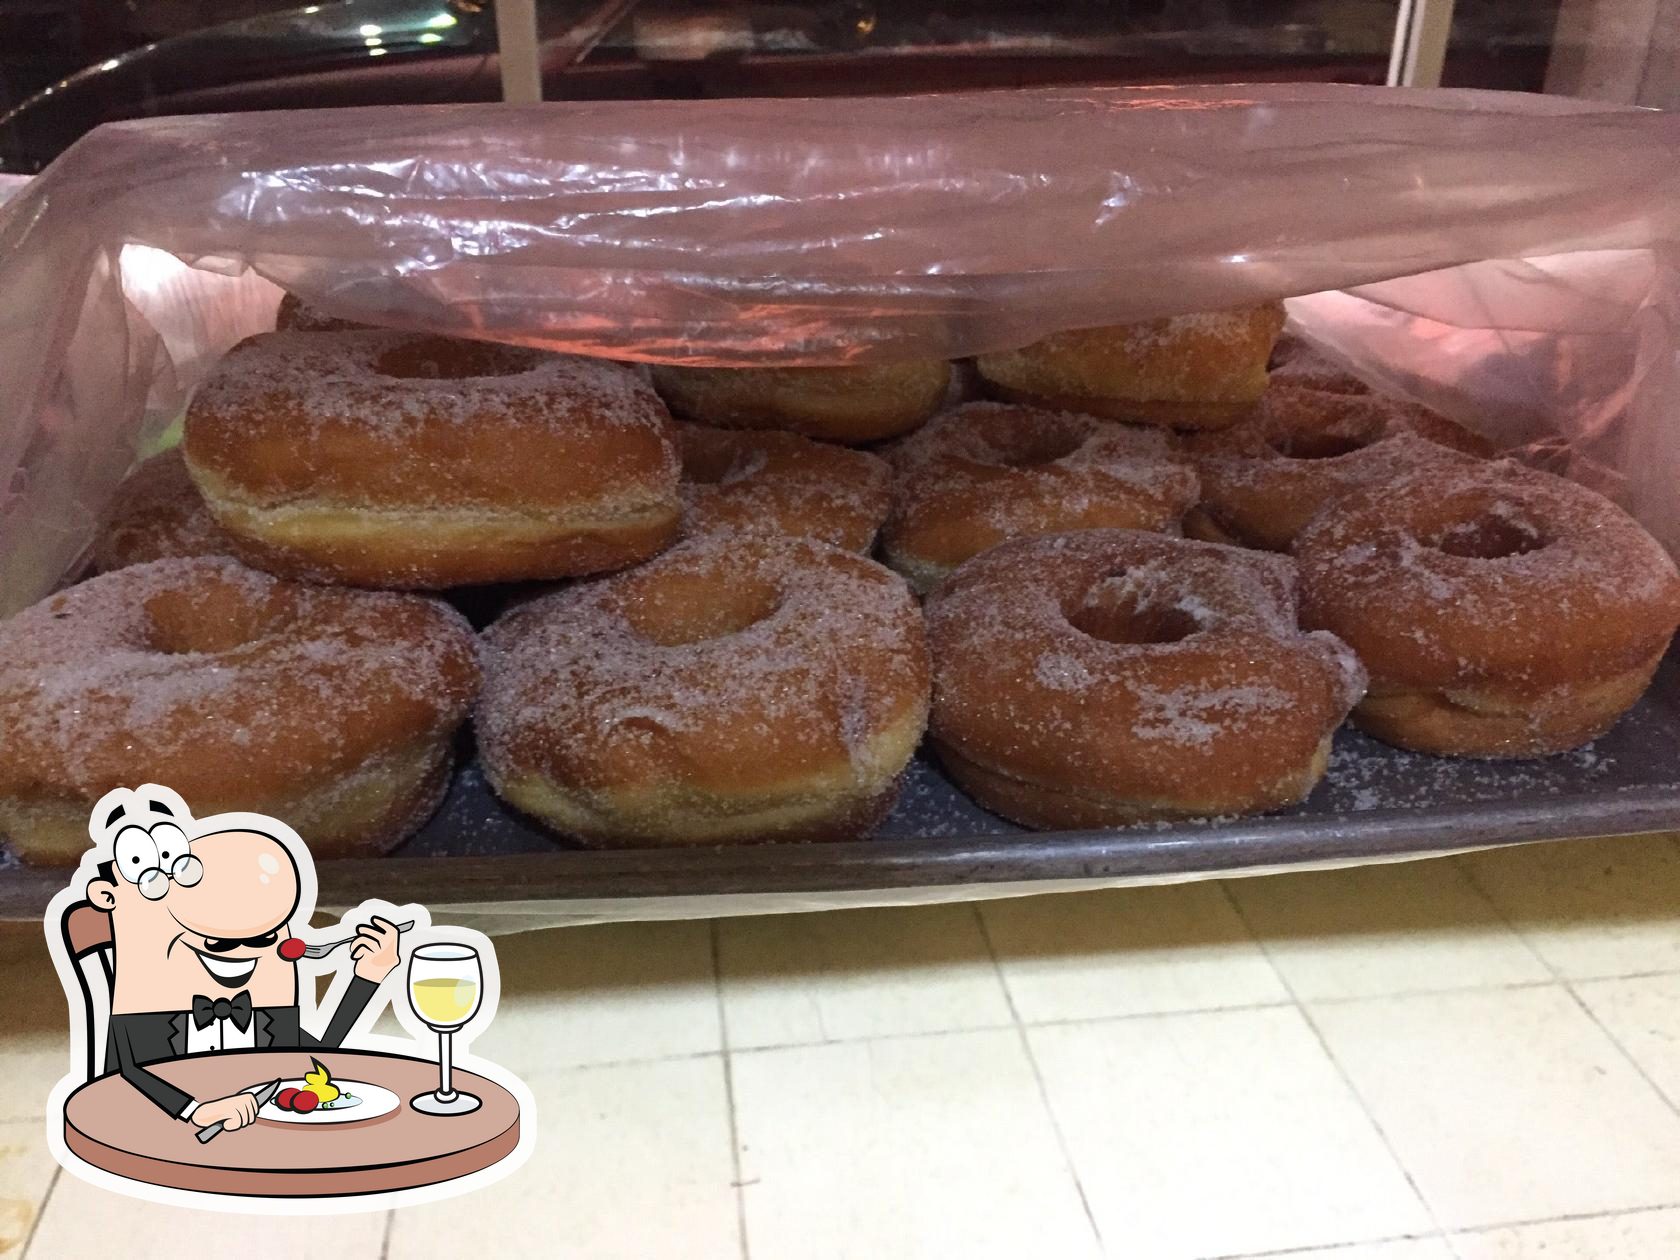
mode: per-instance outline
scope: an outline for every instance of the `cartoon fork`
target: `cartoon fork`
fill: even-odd
[[[352,942],[356,939],[357,934],[353,933],[332,941],[307,945],[303,952],[303,957],[313,960],[317,960],[326,956],[335,950]],[[410,920],[395,925],[400,933],[413,929],[416,921]]]

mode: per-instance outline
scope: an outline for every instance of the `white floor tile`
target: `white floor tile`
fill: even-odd
[[[737,1053],[732,1060],[748,1237],[753,1260],[852,1260],[859,1257],[1016,1260],[1027,1255],[1073,1260],[1095,1256],[1097,1248],[1016,1030],[975,1032]]]
[[[1034,1028],[1028,1033],[1057,1118],[1110,1255],[1131,1260],[1182,1260],[1316,1246],[1426,1232],[1432,1223],[1374,1128],[1298,1010],[1280,1009],[1207,1013]]]
[[[1229,881],[1226,885],[1255,934],[1264,942],[1272,963],[1302,1001],[1512,984],[1550,979],[1549,970],[1510,928],[1454,862],[1435,860]]]
[[[50,1033],[0,1028],[0,1061],[7,1086],[0,1096],[0,1123],[44,1119],[48,1094],[53,1086],[65,1075],[69,1064],[69,1047],[66,1031],[57,1031]]]
[[[1631,979],[1576,982],[1574,989],[1595,1016],[1674,1105],[1680,1106],[1680,976],[1665,975]]]
[[[721,1038],[708,923],[698,921],[631,923],[559,929],[496,938],[503,988],[495,1022],[473,1041],[473,1051],[522,1074],[560,1067],[651,1059],[721,1050]]]
[[[1192,884],[1042,896],[983,904],[982,911],[1009,990],[1023,1021],[1030,1022],[1197,1010],[1288,1001],[1288,993],[1216,884]]]
[[[1570,840],[1487,851],[1461,859],[1480,887],[1557,973],[1568,978],[1608,977],[1680,969],[1680,851],[1664,836],[1637,836],[1607,839]]]
[[[1460,1260],[1671,1260],[1680,1255],[1680,1210],[1666,1210],[1571,1221],[1562,1221],[1497,1229],[1480,1233],[1456,1235],[1452,1241]]]
[[[18,1255],[29,1233],[57,1166],[47,1148],[44,1124],[38,1120],[0,1125],[0,1257],[7,1258]]]
[[[336,1260],[378,1260],[387,1214],[380,1212],[347,1215],[253,1218],[185,1208],[158,1206],[92,1186],[67,1173],[56,1182],[28,1253],[31,1260],[109,1256],[129,1260],[183,1260],[188,1257],[237,1255],[240,1260],[292,1260],[304,1256],[332,1256]]]
[[[1010,1025],[1012,1015],[973,910],[967,904],[784,915],[720,920],[717,925],[723,1000],[730,1048],[770,1046],[887,1035]]]
[[[1331,1048],[1444,1226],[1452,1229],[1680,1202],[1680,1121],[1560,986],[1366,1000],[1317,1006],[1311,1010]]]
[[[538,1144],[527,1164],[509,1177],[468,1197],[397,1211],[390,1238],[389,1260],[460,1260],[564,1257],[568,1260],[636,1260],[679,1256],[686,1260],[739,1260],[738,1214],[729,1141],[727,1098],[721,1056],[575,1069],[538,1075],[530,1080],[539,1112]]]

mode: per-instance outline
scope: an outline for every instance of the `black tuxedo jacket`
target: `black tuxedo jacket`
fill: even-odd
[[[186,1056],[190,1012],[117,1013],[110,1018],[105,1071],[118,1072],[150,1100],[172,1116],[178,1117],[192,1100],[184,1091],[145,1069],[144,1064]],[[299,1007],[259,1007],[252,1010],[254,1048],[325,1048],[338,1047],[377,990],[377,985],[358,976],[352,978],[324,1033],[318,1038],[301,1028]]]

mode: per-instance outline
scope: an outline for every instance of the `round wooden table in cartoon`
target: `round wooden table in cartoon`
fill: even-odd
[[[85,1163],[121,1177],[185,1191],[254,1196],[346,1196],[408,1189],[456,1179],[491,1167],[514,1152],[520,1137],[520,1110],[515,1096],[493,1080],[459,1068],[453,1069],[454,1088],[480,1097],[482,1106],[466,1115],[428,1116],[411,1108],[409,1099],[437,1088],[438,1068],[434,1061],[368,1051],[287,1049],[208,1054],[150,1064],[148,1069],[199,1099],[218,1098],[276,1078],[301,1078],[317,1056],[337,1080],[369,1083],[394,1092],[402,1102],[393,1111],[366,1119],[327,1124],[286,1123],[260,1116],[253,1124],[200,1143],[194,1126],[169,1117],[118,1075],[102,1076],[72,1092],[65,1105],[65,1146]]]

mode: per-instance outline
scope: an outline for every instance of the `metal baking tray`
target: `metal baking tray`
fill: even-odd
[[[1546,839],[1680,829],[1680,649],[1671,649],[1650,691],[1615,729],[1587,749],[1546,759],[1510,762],[1453,760],[1401,752],[1345,728],[1338,733],[1328,775],[1305,803],[1274,815],[1094,831],[1029,832],[988,813],[958,791],[924,752],[912,763],[898,806],[871,839],[841,844],[720,846],[657,850],[588,850],[570,846],[501,804],[489,790],[467,744],[446,801],[425,829],[386,858],[322,862],[318,867],[321,905],[352,904],[369,895],[432,905],[559,905],[689,897],[708,900],[765,894],[812,895],[800,904],[821,903],[822,894],[1091,880],[1172,880],[1282,867],[1379,860]],[[0,919],[36,918],[66,874],[13,865],[0,867]],[[746,904],[774,910],[776,901],[761,896]]]

